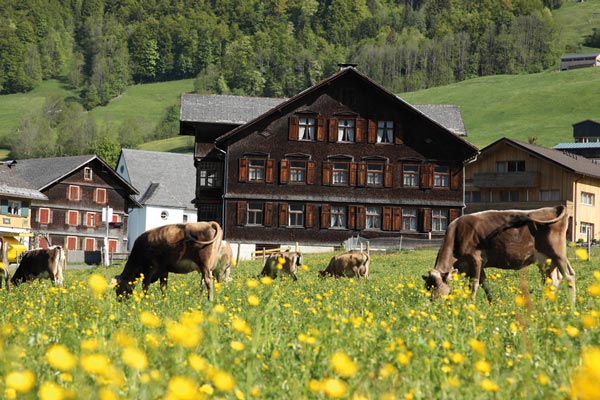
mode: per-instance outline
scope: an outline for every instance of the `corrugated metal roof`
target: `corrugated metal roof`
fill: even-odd
[[[578,143],[572,142],[574,143],[560,143],[553,147],[553,149],[559,150],[580,149],[600,149],[600,142],[576,142]]]

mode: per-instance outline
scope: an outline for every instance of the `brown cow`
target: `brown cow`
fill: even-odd
[[[17,269],[11,279],[11,283],[16,286],[24,282],[38,278],[50,278],[55,285],[63,285],[63,270],[65,269],[66,261],[65,250],[60,246],[53,246],[47,249],[36,249],[24,252]]]
[[[235,266],[236,262],[233,258],[232,250],[228,241],[222,240],[219,249],[219,256],[218,254],[217,264],[213,270],[213,274],[218,282],[228,282],[232,280],[230,273],[232,265]]]
[[[319,271],[319,276],[324,277],[328,275],[336,277],[346,276],[360,278],[361,276],[368,280],[369,274],[370,257],[368,253],[356,250],[352,250],[332,257],[326,269],[322,271]]]
[[[155,228],[145,232],[137,238],[123,270],[121,274],[115,277],[116,289],[117,296],[130,295],[133,291],[132,283],[143,275],[143,291],[146,292],[150,284],[160,279],[160,290],[165,294],[169,272],[185,274],[191,272],[196,271],[202,275],[204,284],[199,285],[202,291],[204,285],[207,287],[209,300],[213,301],[213,289],[212,268],[216,267],[219,248],[223,233],[221,227],[217,222],[211,221],[167,225]]]
[[[263,268],[259,276],[269,276],[274,279],[277,277],[279,271],[292,276],[293,280],[297,280],[296,274],[299,268],[302,264],[302,254],[299,252],[292,252],[286,251],[269,255],[266,260]]]
[[[564,276],[568,280],[571,302],[575,302],[575,284],[574,271],[567,258],[566,249],[566,232],[568,225],[567,212],[565,206],[558,206],[529,210],[487,211],[461,216],[449,224],[442,246],[438,253],[434,268],[424,277],[426,288],[431,290],[432,298],[450,293],[449,283],[455,268],[460,272],[466,274],[471,280],[471,293],[473,300],[480,283],[483,288],[489,301],[491,301],[491,295],[486,285],[484,268],[489,267],[517,270],[537,262],[541,273],[552,280],[556,288]]]

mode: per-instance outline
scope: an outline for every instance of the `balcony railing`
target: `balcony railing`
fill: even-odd
[[[536,187],[538,184],[538,172],[511,172],[509,173],[475,173],[473,179],[473,186],[480,188],[519,188]]]

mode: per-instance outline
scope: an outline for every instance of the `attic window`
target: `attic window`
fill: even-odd
[[[161,219],[166,220],[168,219],[169,215],[168,211],[162,211],[160,215]]]
[[[92,168],[88,167],[85,167],[84,170],[84,180],[89,181],[91,181],[93,178],[93,173]]]

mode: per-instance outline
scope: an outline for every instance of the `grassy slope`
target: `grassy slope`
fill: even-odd
[[[584,46],[582,44],[586,36],[591,34],[594,28],[600,28],[600,0],[589,0],[582,2],[572,0],[564,1],[563,6],[559,9],[554,11],[554,16],[557,23],[561,28],[560,36],[562,45],[570,44],[571,46],[578,45],[582,45],[582,48],[576,52],[594,52],[599,50]],[[572,52],[571,49],[566,52]]]

